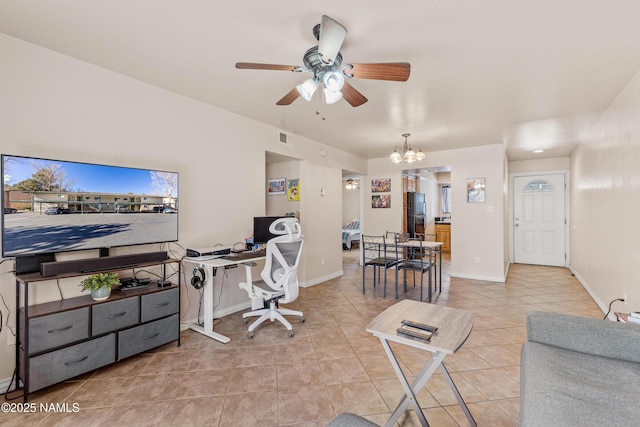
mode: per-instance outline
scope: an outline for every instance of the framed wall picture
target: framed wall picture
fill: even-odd
[[[268,180],[267,191],[267,195],[285,195],[285,184],[286,178],[277,178]]]
[[[387,178],[383,179],[372,179],[371,184],[371,189],[372,193],[379,193],[390,192],[391,190],[391,180],[390,178]]]
[[[467,195],[468,203],[485,203],[485,178],[472,178],[467,180]]]
[[[300,180],[298,179],[291,179],[287,181],[287,200],[292,201],[299,201],[300,199]]]
[[[392,197],[388,194],[383,194],[381,195],[372,195],[371,198],[371,207],[374,208],[391,208],[390,197]]]

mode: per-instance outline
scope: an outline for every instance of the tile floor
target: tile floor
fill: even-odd
[[[359,414],[383,426],[403,392],[379,341],[364,330],[367,323],[383,310],[396,302],[393,296],[382,297],[382,286],[373,289],[369,272],[366,294],[361,291],[361,271],[356,251],[345,251],[344,276],[310,288],[301,289],[300,297],[292,306],[305,311],[306,323],[292,322],[296,334],[290,339],[284,328],[277,323],[267,323],[256,331],[253,339],[249,339],[239,313],[224,317],[215,329],[233,339],[226,346],[189,330],[182,332],[182,346],[171,344],[32,394],[29,402],[59,403],[79,404],[78,413],[0,414],[0,424],[4,426],[164,425],[237,427],[260,426],[325,426],[337,414],[347,411]],[[593,317],[603,317],[600,310],[569,270],[561,268],[518,265],[511,266],[506,284],[448,277],[449,258],[445,255],[442,293],[436,296],[434,303],[470,310],[475,313],[474,329],[465,345],[455,354],[446,358],[445,363],[479,426],[517,426],[519,410],[519,354],[521,344],[526,340],[525,313],[531,310],[555,311]],[[435,374],[417,397],[431,426],[467,426],[467,421],[441,374]],[[409,377],[419,371],[430,354],[408,347],[394,346]],[[420,425],[412,410],[398,422],[402,426]],[[420,286],[410,289],[404,298],[415,298]]]

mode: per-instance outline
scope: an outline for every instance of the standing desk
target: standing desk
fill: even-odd
[[[446,356],[454,353],[464,344],[471,332],[473,325],[473,312],[411,300],[402,300],[382,312],[367,325],[366,330],[379,338],[396,373],[402,385],[405,395],[398,405],[388,421],[385,427],[392,427],[411,404],[423,427],[429,425],[415,397],[439,367],[442,372],[471,426],[476,427],[474,420],[445,366],[443,362]],[[390,341],[431,352],[433,355],[410,385],[390,345]],[[430,341],[425,341],[398,335],[396,331],[401,325],[402,320],[408,320],[438,327],[437,333],[432,336]]]
[[[247,253],[243,253],[236,259],[226,259],[222,257],[202,257],[184,258],[184,261],[192,263],[205,270],[205,279],[203,287],[203,303],[204,327],[193,323],[189,328],[204,335],[223,343],[228,343],[230,338],[213,331],[213,290],[214,270],[218,268],[222,268],[242,263],[259,261],[266,258],[265,253],[261,252],[252,256]]]

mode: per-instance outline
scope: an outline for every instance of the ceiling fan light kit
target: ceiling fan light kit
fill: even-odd
[[[352,179],[350,178],[346,180],[346,182],[345,189],[349,190],[353,190],[358,188],[358,183]]]
[[[391,154],[389,158],[391,162],[396,163],[404,162],[405,163],[411,163],[422,160],[426,157],[424,153],[420,147],[417,147],[418,151],[414,151],[411,145],[409,145],[407,140],[410,135],[409,133],[402,134],[405,140],[402,146],[396,146]]]
[[[277,102],[276,105],[289,105],[301,95],[305,100],[310,101],[317,90],[318,86],[322,84],[324,103],[332,104],[344,98],[351,106],[357,107],[365,103],[369,100],[352,86],[346,82],[345,78],[355,78],[396,81],[407,81],[410,73],[410,63],[382,63],[348,64],[342,65],[342,56],[340,51],[347,32],[346,28],[330,17],[323,15],[321,23],[314,26],[313,33],[319,44],[307,50],[303,57],[304,67],[287,65],[250,63],[242,62],[235,63],[237,69],[255,69],[298,72],[313,72],[313,77],[298,85]]]

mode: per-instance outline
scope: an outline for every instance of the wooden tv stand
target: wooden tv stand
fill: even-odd
[[[88,275],[81,273],[67,273],[54,276],[44,277],[38,273],[16,274],[16,304],[18,315],[16,338],[16,384],[24,383],[24,403],[30,393],[162,345],[175,341],[180,345],[180,274],[177,284],[159,288],[154,280],[145,288],[123,291],[113,291],[107,300],[97,302],[87,295],[29,306],[29,286],[33,283]],[[180,260],[169,259],[160,261],[137,264],[135,269],[162,265],[162,280],[167,279],[166,268],[168,264],[180,264]],[[128,270],[131,266],[107,269],[112,272]]]

